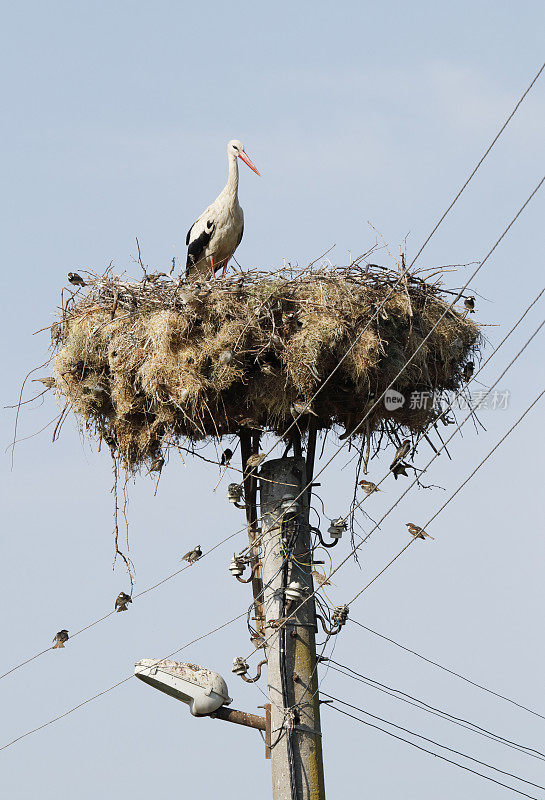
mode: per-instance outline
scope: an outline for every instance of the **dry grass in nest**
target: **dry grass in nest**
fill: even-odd
[[[140,281],[127,281],[107,275],[92,277],[63,310],[61,317],[52,327],[57,393],[65,397],[89,430],[105,440],[130,470],[155,457],[167,442],[192,441],[238,433],[243,426],[282,434],[293,420],[289,408],[294,401],[308,402],[353,344],[352,349],[313,403],[318,431],[340,426],[343,432],[352,430],[367,414],[374,398],[381,395],[450,305],[438,280],[432,283],[410,274],[401,282],[399,272],[369,265],[311,270],[295,276],[287,270],[275,273],[253,271],[201,284],[186,284],[162,274],[148,274]],[[462,382],[462,367],[480,343],[478,326],[458,311],[449,310],[393,386],[406,396],[415,391],[443,393],[456,390]],[[408,402],[400,409],[390,413],[380,401],[358,435],[385,434],[395,441],[399,434],[422,431],[438,414],[431,405],[413,410]],[[304,430],[307,415],[297,424]]]

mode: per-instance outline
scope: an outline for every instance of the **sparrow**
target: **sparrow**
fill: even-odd
[[[409,454],[411,447],[411,443],[409,439],[405,439],[402,443],[398,448],[389,469],[391,470]]]
[[[474,313],[475,301],[475,296],[470,296],[470,297],[464,299],[464,305],[468,313]]]
[[[290,412],[293,417],[297,417],[300,415],[304,415],[309,414],[318,417],[318,413],[317,415],[312,409],[309,404],[308,404],[303,401],[294,401],[290,406]]]
[[[359,481],[359,484],[362,488],[364,492],[368,495],[374,492],[381,491],[374,483],[363,479]]]
[[[122,612],[128,610],[127,605],[128,603],[132,603],[132,599],[131,596],[122,591],[116,599],[115,604],[115,612]]]
[[[406,526],[413,537],[423,539],[427,538],[434,539],[434,537],[430,536],[427,532],[417,525],[413,523],[406,523]]]
[[[84,287],[86,284],[82,277],[78,273],[70,272],[68,274],[68,280],[72,285]]]
[[[53,638],[54,646],[52,649],[59,648],[64,648],[64,643],[69,640],[68,630],[64,629],[56,633],[55,637]]]
[[[399,475],[408,476],[406,469],[407,465],[402,462],[398,462],[391,470],[396,481]]]
[[[165,462],[164,458],[161,456],[157,456],[152,462],[149,470],[146,475],[148,475],[152,472],[161,472]]]
[[[323,575],[316,570],[312,570],[312,575],[316,583],[320,586],[331,585],[331,583],[326,576]]]
[[[465,364],[465,365],[463,369],[463,377],[467,384],[471,378],[474,372],[474,361],[470,361]]]
[[[227,448],[223,451],[220,463],[221,466],[228,466],[233,456],[233,452],[231,449]]]
[[[43,384],[47,389],[51,389],[55,387],[56,382],[55,378],[51,377],[46,377],[38,379],[33,379],[33,382],[39,382]]]
[[[266,459],[266,454],[262,453],[257,453],[249,456],[247,460],[246,465],[247,470],[251,468],[256,468]]]
[[[182,557],[181,561],[186,561],[190,564],[192,564],[198,560],[202,556],[202,552],[199,544],[196,547],[188,552]]]

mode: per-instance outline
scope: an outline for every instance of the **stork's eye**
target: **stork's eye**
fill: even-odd
[[[237,147],[239,146],[234,145],[233,144],[233,148],[236,150],[240,149]]]

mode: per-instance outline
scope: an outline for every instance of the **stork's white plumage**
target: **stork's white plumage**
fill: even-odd
[[[200,277],[208,278],[222,267],[224,275],[228,263],[243,237],[244,221],[243,212],[238,201],[238,163],[237,158],[241,158],[255,173],[260,174],[245,152],[243,144],[237,140],[231,140],[227,147],[229,170],[227,184],[215,201],[205,210],[189,230],[186,239],[188,249],[186,267],[186,278],[193,279]]]

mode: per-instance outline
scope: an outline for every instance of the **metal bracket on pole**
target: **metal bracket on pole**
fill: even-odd
[[[240,725],[253,728],[264,732],[265,750],[265,758],[270,760],[271,756],[271,704],[267,704],[261,707],[265,709],[265,717],[259,716],[223,706],[209,716],[215,719],[219,719]]]

